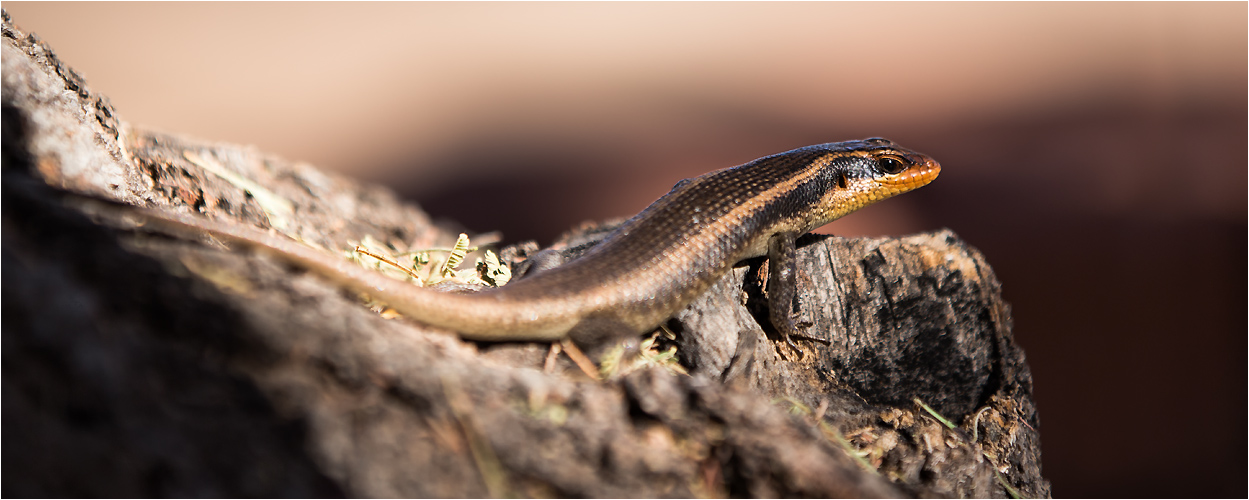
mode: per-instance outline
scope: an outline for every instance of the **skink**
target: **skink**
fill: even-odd
[[[550,341],[568,337],[578,344],[591,345],[651,331],[709,288],[740,260],[769,255],[768,295],[771,321],[787,342],[803,336],[793,318],[795,239],[800,235],[872,203],[924,186],[937,177],[941,166],[931,157],[898,146],[883,138],[872,138],[804,147],[685,180],[576,259],[501,287],[470,294],[441,293],[390,278],[297,242],[252,228],[222,223],[195,216],[136,208],[141,223],[174,231],[202,231],[230,241],[272,252],[353,290],[370,295],[417,322],[458,332],[465,339],[485,341]]]

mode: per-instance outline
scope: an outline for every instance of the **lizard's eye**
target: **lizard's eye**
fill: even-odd
[[[892,156],[884,156],[878,159],[878,164],[883,172],[890,174],[898,174],[907,168],[906,163],[900,159]]]

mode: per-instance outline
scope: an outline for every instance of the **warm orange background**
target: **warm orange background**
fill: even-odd
[[[1029,354],[1041,413],[1045,471],[1057,496],[1243,496],[1246,465],[1246,307],[1247,68],[1246,3],[735,3],[629,4],[43,3],[4,2],[16,25],[39,34],[97,90],[109,96],[124,119],[160,129],[240,143],[391,185],[432,212],[480,230],[501,229],[510,240],[535,237],[545,242],[576,221],[631,215],[685,177],[810,143],[881,135],[939,158],[945,171],[933,185],[824,228],[839,234],[895,234],[948,226],[987,254],[1015,307],[1016,335]]]

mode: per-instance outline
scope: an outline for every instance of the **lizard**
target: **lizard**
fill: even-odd
[[[578,344],[594,346],[623,337],[650,332],[700,295],[741,260],[767,255],[769,259],[768,299],[770,320],[784,341],[796,349],[792,339],[815,340],[803,335],[791,309],[795,290],[795,238],[863,207],[928,184],[940,174],[940,164],[929,156],[903,148],[882,137],[814,145],[776,154],[678,182],[671,191],[628,220],[580,256],[558,266],[540,269],[500,287],[467,294],[438,292],[382,275],[285,237],[188,214],[135,207],[132,214],[138,224],[172,232],[204,234],[272,253],[357,292],[365,293],[419,323],[456,332],[464,339],[479,341],[555,341],[567,338]]]

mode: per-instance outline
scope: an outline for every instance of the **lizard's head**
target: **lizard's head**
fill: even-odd
[[[929,156],[903,148],[884,138],[870,138],[865,140],[826,144],[826,154],[817,161],[825,164],[822,170],[826,187],[819,205],[822,209],[817,222],[826,223],[868,205],[918,188],[928,184],[937,177],[941,169],[940,164]]]

